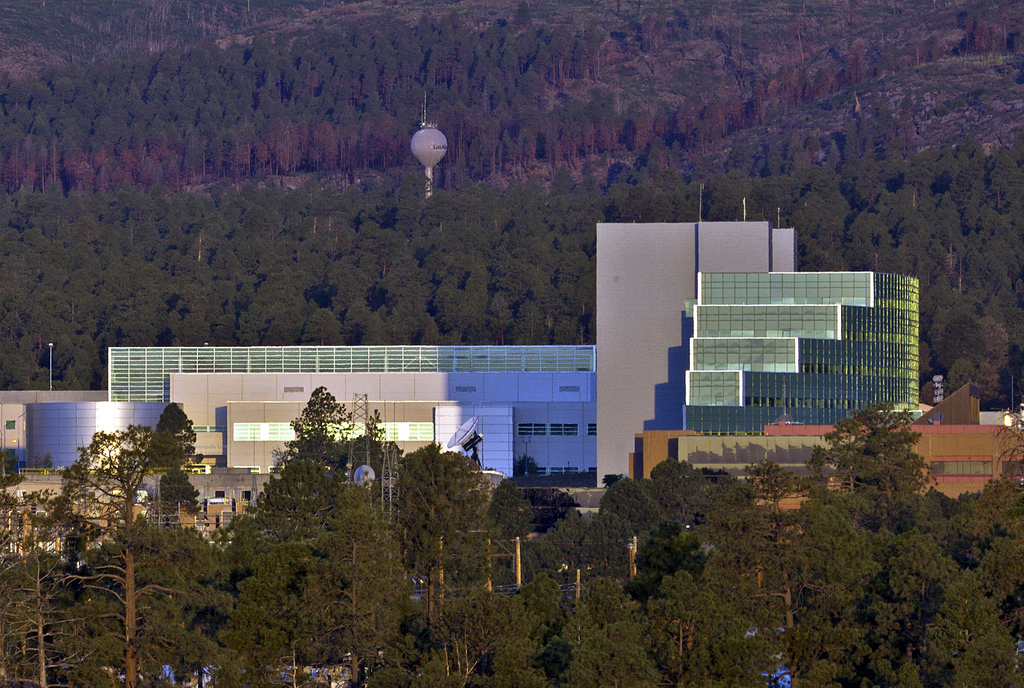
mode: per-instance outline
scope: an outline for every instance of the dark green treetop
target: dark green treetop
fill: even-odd
[[[309,401],[298,418],[290,422],[295,434],[295,439],[287,442],[279,458],[283,464],[302,460],[316,462],[336,471],[345,471],[348,461],[348,442],[344,435],[350,430],[353,415],[322,385],[314,390]]]
[[[531,532],[533,516],[532,507],[512,480],[504,479],[499,485],[492,496],[488,509],[488,515],[497,528],[501,536],[505,538],[525,537]]]
[[[929,466],[926,460],[914,451],[914,446],[921,435],[910,428],[911,417],[909,413],[895,410],[891,406],[881,405],[859,411],[836,424],[832,432],[825,435],[826,447],[816,447],[808,466],[817,478],[833,476],[852,493],[866,500],[866,523],[893,529],[903,517],[907,516],[910,505],[928,483]]]
[[[200,493],[192,484],[187,473],[179,467],[172,467],[161,476],[159,484],[160,501],[163,505],[177,507],[188,513],[196,513],[199,507],[198,498]]]
[[[196,434],[193,427],[193,423],[185,413],[181,406],[175,403],[169,403],[161,414],[155,427],[156,432],[168,433],[180,443],[185,457],[189,458],[195,455]]]

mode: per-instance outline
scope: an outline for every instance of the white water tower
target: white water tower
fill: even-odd
[[[447,140],[443,133],[438,130],[435,125],[423,122],[420,129],[413,136],[411,142],[411,149],[413,154],[424,167],[426,179],[425,192],[425,197],[430,198],[432,191],[432,170],[446,154],[448,146]]]

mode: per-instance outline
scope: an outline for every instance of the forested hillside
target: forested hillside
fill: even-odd
[[[54,376],[59,388],[103,387],[106,347],[128,345],[432,344],[443,343],[503,344],[594,343],[596,222],[696,220],[700,182],[650,164],[603,191],[591,176],[577,184],[562,173],[547,190],[536,184],[512,184],[502,192],[484,184],[451,194],[440,192],[425,203],[418,170],[410,169],[394,181],[338,191],[310,185],[294,190],[223,187],[208,195],[127,189],[86,195],[23,191],[0,198],[0,223],[3,233],[0,339],[0,384],[10,388],[45,383],[48,341],[55,341]],[[832,167],[781,156],[760,176],[738,168],[704,181],[704,219],[738,220],[746,198],[747,216],[798,227],[801,269],[889,271],[917,275],[922,283],[922,382],[938,371],[956,385],[971,379],[981,382],[986,405],[1008,404],[1010,376],[1022,380],[1024,265],[1024,147],[1001,149],[990,157],[969,140],[956,149],[937,149],[904,159],[853,159]]]
[[[442,11],[425,4],[228,2],[50,5],[17,1],[2,21],[17,30],[0,38],[0,64],[19,63],[0,82],[0,231],[4,232],[0,388],[42,385],[51,340],[58,388],[102,388],[106,347],[113,345],[503,343],[593,343],[595,222],[696,219],[700,185],[705,187],[704,219],[731,220],[746,216],[798,227],[802,269],[874,269],[913,273],[923,281],[922,382],[941,372],[954,384],[978,379],[987,407],[1010,403],[1010,381],[1024,373],[1021,222],[1024,101],[1020,62],[1022,10],[1017,4],[911,0],[785,3],[709,0],[684,6],[653,2],[584,4],[459,2]],[[407,148],[425,100],[450,143],[433,200],[423,202],[421,170]]]
[[[9,189],[58,187],[83,193],[127,185],[181,190],[221,179],[240,180],[303,173],[342,186],[403,164],[426,96],[430,115],[448,135],[451,148],[440,171],[443,188],[454,190],[483,180],[548,179],[563,165],[578,177],[588,161],[599,178],[649,157],[672,168],[697,169],[703,159],[721,160],[735,143],[764,159],[777,149],[796,147],[813,160],[832,153],[855,157],[874,146],[894,146],[901,155],[973,135],[987,145],[1008,144],[1018,129],[1024,92],[1017,80],[1024,10],[1013,3],[907,0],[782,3],[704,0],[684,7],[662,2],[551,6],[524,2],[489,8],[486,2],[459,4],[428,14],[418,5],[386,7],[370,2],[309,12],[264,0],[254,10],[234,1],[218,9],[203,2],[142,6],[117,0],[126,12],[104,18],[105,8],[39,5],[21,0],[6,20],[18,26],[5,40],[7,56],[94,36],[95,43],[30,76],[14,75],[0,82],[0,181]],[[861,120],[871,120],[874,137],[847,143],[848,133]],[[50,30],[16,24],[30,16]],[[255,14],[276,19],[253,25]],[[109,38],[135,48],[107,46]]]

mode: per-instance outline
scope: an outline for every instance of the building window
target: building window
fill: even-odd
[[[234,423],[232,441],[291,441],[295,439],[295,434],[289,423]]]
[[[597,423],[588,423],[587,436],[593,437],[597,436]]]
[[[579,436],[579,425],[575,423],[553,423],[549,424],[539,423],[519,423],[517,429],[517,435],[522,436]]]
[[[235,423],[233,427],[232,440],[238,442],[267,441],[292,441],[296,437],[290,423],[279,423]],[[382,432],[385,440],[399,442],[434,442],[434,427],[432,422],[406,422],[404,423],[380,423],[377,429]],[[362,425],[351,424],[344,428],[335,428],[335,438],[340,439],[353,439],[363,436],[365,431]]]
[[[8,430],[15,430],[16,428],[16,420],[8,420],[6,421],[5,422],[5,429]]]
[[[545,436],[547,433],[547,428],[546,424],[540,423],[518,423],[518,436]]]
[[[992,461],[954,461],[931,461],[931,469],[933,475],[949,475],[968,476],[973,475],[990,476],[992,473]]]
[[[434,442],[434,427],[432,422],[400,422],[396,423],[387,422],[378,425],[378,429],[383,431],[386,441],[403,442]]]
[[[552,436],[578,436],[579,433],[578,424],[574,423],[553,423],[549,425],[549,434]]]
[[[109,401],[168,401],[167,376],[174,373],[333,373],[388,372],[593,372],[595,368],[595,347],[591,345],[569,346],[385,346],[198,347],[114,347],[109,350]]]

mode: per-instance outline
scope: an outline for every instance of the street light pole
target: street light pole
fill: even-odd
[[[53,367],[52,353],[53,355],[53,342],[49,342],[48,347],[49,345],[49,391],[53,392],[52,391]]]

